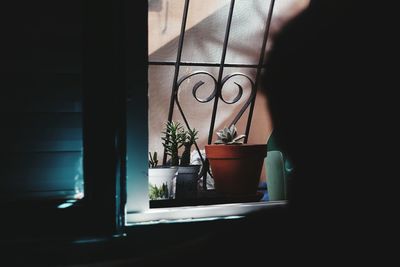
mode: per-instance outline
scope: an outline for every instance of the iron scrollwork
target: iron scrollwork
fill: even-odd
[[[208,72],[204,71],[197,71],[190,74],[186,75],[182,77],[178,80],[174,94],[175,102],[187,128],[187,129],[192,130],[179,101],[179,91],[183,82],[191,77],[198,75],[205,75],[211,78],[214,84],[211,94],[204,98],[198,97],[198,93],[200,88],[206,83],[201,80],[196,83],[195,84],[192,89],[192,95],[198,102],[203,103],[207,103],[213,100],[217,97],[222,101],[227,104],[235,104],[242,98],[243,94],[243,87],[238,82],[234,82],[238,87],[239,90],[237,95],[231,101],[224,99],[222,92],[227,81],[235,77],[240,76],[246,78],[250,82],[251,86],[251,92],[249,97],[243,106],[233,120],[230,125],[236,124],[246,110],[250,105],[255,98],[256,92],[255,84],[252,79],[248,76],[242,73],[233,73],[223,78],[219,86],[218,87],[218,82],[213,75]],[[208,161],[204,159],[201,153],[196,141],[194,144],[202,162],[203,166],[202,170],[199,177],[203,176],[206,180],[206,172],[212,177],[209,168]],[[204,190],[206,190],[206,182],[204,182]]]
[[[191,128],[186,117],[180,104],[178,95],[181,84],[186,80],[196,75],[205,75],[210,77],[214,83],[214,87],[210,95],[204,99],[197,97],[197,93],[200,87],[206,83],[201,80],[194,85],[192,89],[192,95],[198,102],[202,103],[206,103],[212,101],[216,97],[217,93],[217,81],[212,74],[205,71],[198,71],[182,77],[178,80],[176,89],[174,97],[179,111],[181,115],[188,130],[191,130]],[[205,173],[209,173],[212,176],[209,170],[208,163],[203,157],[198,146],[195,140],[194,144],[199,155],[203,166],[201,171],[199,175],[199,178],[203,176],[206,177]]]
[[[219,95],[221,100],[225,103],[228,104],[234,104],[238,102],[242,97],[243,93],[243,88],[239,83],[235,82],[233,83],[237,85],[239,90],[238,93],[234,99],[230,101],[225,100],[223,96],[222,91],[227,81],[234,77],[239,76],[246,78],[250,83],[251,85],[251,92],[249,97],[246,102],[241,109],[229,126],[230,126],[237,123],[243,114],[250,105],[254,99],[256,94],[256,90],[255,85],[252,79],[248,76],[242,73],[233,73],[223,78],[221,82],[221,91]]]

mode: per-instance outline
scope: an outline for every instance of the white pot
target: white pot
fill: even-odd
[[[149,200],[157,200],[174,198],[175,192],[175,188],[174,183],[175,185],[176,178],[178,171],[178,167],[162,167],[158,168],[149,168],[148,172],[149,176]]]

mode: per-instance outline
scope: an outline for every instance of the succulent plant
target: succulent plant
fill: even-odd
[[[237,136],[237,130],[235,125],[233,125],[228,128],[229,127],[226,127],[223,129],[216,132],[218,139],[215,143],[216,144],[224,144],[228,145],[233,144],[241,144],[243,143],[243,139],[247,136],[245,135],[241,135]]]
[[[186,132],[186,137],[184,143],[184,150],[182,154],[180,166],[187,166],[190,164],[190,160],[191,148],[192,146],[198,138],[197,135],[198,135],[198,131],[194,128],[191,130],[192,129],[188,129]]]
[[[153,168],[157,167],[158,163],[157,154],[157,152],[154,152],[152,156],[151,152],[149,152],[149,168]]]
[[[169,194],[168,187],[166,183],[164,183],[159,187],[158,187],[155,185],[149,184],[149,196],[150,200],[164,199],[169,198]]]
[[[165,135],[161,138],[163,141],[163,145],[165,149],[167,156],[168,154],[171,158],[171,165],[174,166],[178,166],[179,164],[179,157],[178,152],[179,148],[183,146],[185,141],[186,141],[186,133],[182,125],[178,122],[168,121],[166,124],[165,130],[162,133]]]

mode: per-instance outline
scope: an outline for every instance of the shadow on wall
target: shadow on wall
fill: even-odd
[[[269,5],[269,0],[258,0],[256,1],[236,1],[228,48],[225,63],[231,63],[258,64],[262,42],[262,38]],[[229,5],[228,0],[226,5],[222,7],[215,7],[215,11],[198,23],[186,31],[182,55],[182,61],[216,63],[220,61]],[[149,66],[149,151],[163,152],[160,136],[167,118],[174,74],[174,66]],[[192,87],[199,81],[199,77],[192,77],[183,83],[180,89],[179,98],[186,115],[191,126],[199,130],[199,138],[198,143],[201,149],[207,142],[213,101],[206,103],[199,103],[192,96]],[[239,111],[250,94],[250,83],[239,79],[232,80],[230,83],[225,85],[223,90],[224,98],[232,100],[238,92],[237,86],[232,82],[239,82],[243,87],[244,93],[241,99],[234,105],[227,105],[220,101],[215,126],[215,130],[222,128],[230,123]],[[257,94],[251,129],[248,143],[265,143],[272,131],[272,123],[270,117],[267,100],[264,95]],[[270,29],[270,34],[267,47],[267,53],[272,43],[273,35],[288,21],[296,15],[308,5],[309,0],[287,0],[283,1],[276,1]],[[149,55],[149,60],[160,61],[175,61],[179,35],[170,41]],[[217,79],[219,68],[213,67],[202,67],[182,66],[179,77],[201,70],[209,72]],[[256,70],[252,68],[225,68],[223,77],[235,72],[242,72],[255,80]],[[198,97],[205,98],[212,92],[212,79],[204,77],[200,77],[205,83],[199,91]],[[170,23],[169,27],[180,27],[180,21],[182,14],[175,12],[169,19]],[[237,124],[238,132],[244,132],[248,115],[246,111]],[[177,109],[175,107],[173,120],[183,121]],[[189,9],[189,17],[195,14],[197,10]],[[156,13],[149,13],[150,17],[160,15]],[[150,30],[149,41],[153,38]]]

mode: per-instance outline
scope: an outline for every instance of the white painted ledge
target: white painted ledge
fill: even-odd
[[[126,225],[128,226],[132,225],[151,224],[179,222],[202,221],[221,219],[229,219],[240,218],[249,213],[266,209],[275,206],[282,206],[287,204],[287,201],[282,201],[253,202],[247,203],[241,203],[221,204],[215,205],[193,206],[166,208],[161,208],[149,209],[148,211],[135,213],[128,213],[126,217],[127,221]]]

